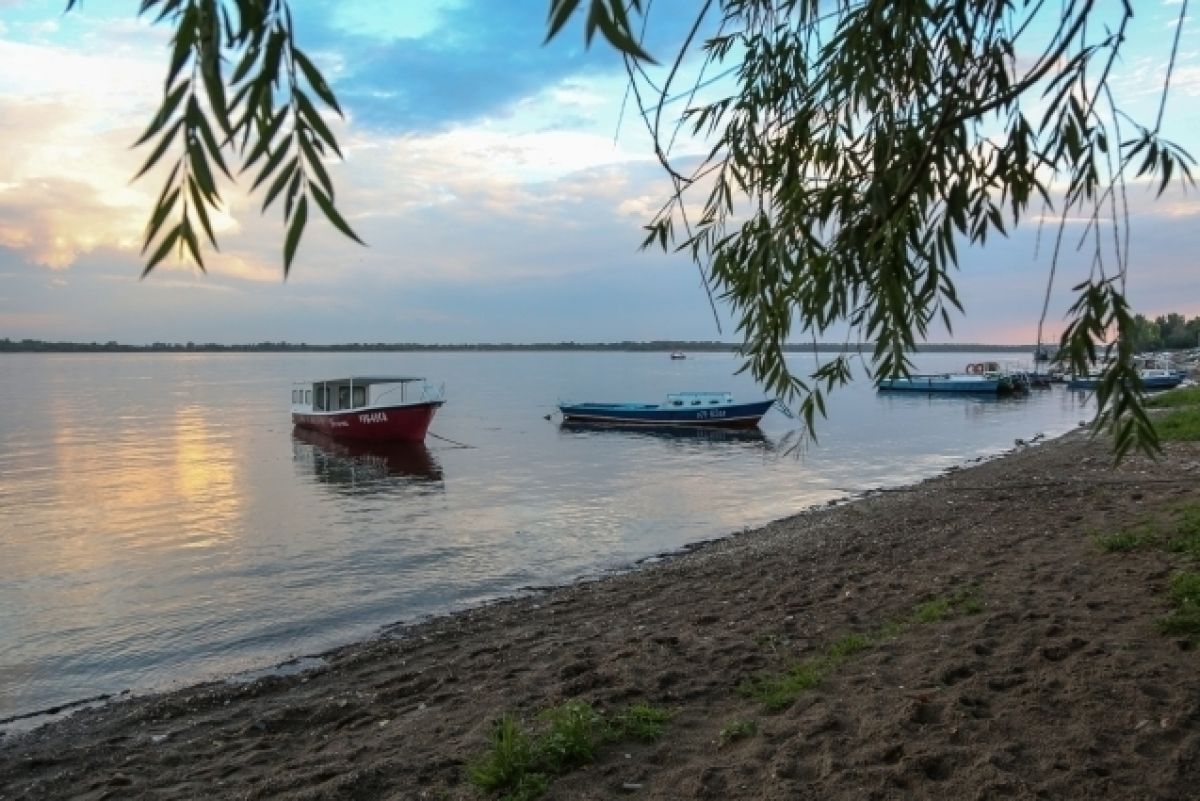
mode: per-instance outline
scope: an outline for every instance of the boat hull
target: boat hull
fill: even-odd
[[[666,408],[656,405],[586,403],[582,404],[560,404],[559,408],[565,422],[601,424],[664,426],[695,426],[729,428],[752,428],[758,425],[761,418],[775,404],[773,400],[700,408]]]
[[[1002,380],[982,376],[964,375],[913,375],[908,377],[886,378],[879,381],[878,387],[879,391],[891,391],[983,394],[997,395],[1002,391]]]
[[[292,421],[295,426],[320,432],[331,437],[348,440],[384,442],[423,442],[432,420],[442,401],[432,401],[419,403],[380,407],[371,407],[335,412],[292,412]]]
[[[1178,375],[1166,376],[1145,377],[1141,379],[1141,390],[1146,391],[1160,391],[1174,388],[1180,385],[1184,379]],[[1084,378],[1071,378],[1067,383],[1067,388],[1073,390],[1096,390],[1102,382],[1100,378],[1090,377]]]

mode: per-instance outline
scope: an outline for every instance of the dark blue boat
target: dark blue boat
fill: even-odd
[[[1157,391],[1175,388],[1184,381],[1185,375],[1178,371],[1162,368],[1149,368],[1139,370],[1142,391]],[[1078,390],[1094,390],[1098,388],[1102,380],[1103,372],[1094,372],[1084,376],[1078,376],[1070,379],[1067,384],[1067,389]]]
[[[666,401],[660,404],[632,403],[560,403],[559,408],[565,422],[610,423],[629,425],[655,425],[710,426],[730,428],[748,428],[756,426],[763,415],[776,403],[773,399],[746,403],[735,403],[730,392],[685,392],[668,395]]]

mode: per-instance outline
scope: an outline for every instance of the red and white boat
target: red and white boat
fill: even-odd
[[[298,427],[318,431],[333,437],[357,440],[423,442],[430,424],[438,408],[445,402],[444,387],[433,387],[424,378],[407,376],[357,376],[297,384],[292,389],[292,423]]]

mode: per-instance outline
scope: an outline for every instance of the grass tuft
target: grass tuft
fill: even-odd
[[[1159,419],[1155,420],[1155,428],[1162,441],[1200,441],[1200,407],[1190,406],[1173,411]]]
[[[1156,544],[1158,538],[1154,532],[1149,526],[1144,525],[1133,529],[1129,529],[1109,534],[1093,534],[1093,538],[1102,551],[1110,553],[1130,552],[1147,548]]]
[[[907,618],[882,624],[872,635],[850,634],[837,639],[819,654],[794,664],[783,673],[759,675],[743,681],[738,687],[738,693],[761,703],[770,711],[779,711],[788,707],[803,693],[821,684],[828,675],[855,656],[885,641],[898,638],[908,626],[920,623],[934,623],[959,615],[977,614],[984,609],[976,588],[970,588],[945,597],[936,598],[918,605]]]
[[[633,706],[609,719],[585,702],[573,701],[545,710],[539,717],[538,734],[533,734],[524,730],[513,716],[505,716],[496,723],[492,733],[490,751],[467,767],[468,780],[484,792],[502,792],[501,801],[534,801],[547,791],[552,779],[592,761],[598,749],[605,743],[626,740],[652,741],[660,737],[673,712],[641,704]]]
[[[718,737],[720,745],[727,745],[733,742],[755,736],[757,733],[757,724],[752,721],[732,721],[723,726],[719,733]]]
[[[1184,572],[1175,575],[1171,582],[1169,596],[1176,608],[1159,621],[1159,627],[1162,632],[1169,635],[1181,635],[1193,638],[1200,637],[1200,573]]]
[[[1175,527],[1175,536],[1171,537],[1167,545],[1170,551],[1183,554],[1193,559],[1200,560],[1200,506],[1191,505],[1184,508],[1181,512]]]
[[[912,615],[914,622],[927,623],[939,622],[951,616],[953,609],[949,598],[938,598],[918,605]]]
[[[675,715],[674,711],[650,706],[645,704],[637,704],[616,716],[611,725],[612,735],[619,740],[631,739],[646,742],[652,742],[660,738],[664,732],[666,723]]]
[[[530,738],[520,727],[513,717],[505,716],[496,723],[491,736],[492,747],[489,753],[468,768],[468,777],[471,783],[485,791],[495,791],[503,789],[514,790],[534,773],[533,767],[536,761],[534,746]],[[515,800],[519,797],[511,794],[507,797]]]
[[[1145,405],[1151,408],[1171,408],[1200,405],[1200,387],[1189,387],[1187,388],[1178,388],[1153,395],[1147,399]]]

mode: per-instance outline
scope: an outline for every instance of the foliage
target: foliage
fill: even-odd
[[[1046,300],[1070,217],[1089,220],[1078,246],[1091,250],[1092,274],[1078,286],[1059,347],[1077,373],[1101,359],[1112,363],[1097,393],[1099,427],[1114,434],[1118,457],[1134,446],[1153,453],[1159,444],[1143,406],[1131,359],[1137,326],[1124,299],[1127,266],[1125,182],[1144,178],[1164,190],[1174,176],[1189,184],[1191,157],[1160,134],[1171,69],[1167,68],[1157,120],[1141,123],[1124,113],[1111,85],[1134,4],[1099,5],[1093,0],[1016,3],[1000,0],[704,0],[660,84],[647,81],[639,35],[651,12],[651,0],[587,0],[584,27],[587,42],[598,33],[625,57],[633,89],[675,191],[648,225],[645,244],[691,253],[714,290],[735,310],[747,368],[770,391],[797,402],[810,431],[829,391],[852,378],[853,341],[874,343],[868,371],[882,377],[908,373],[909,355],[939,319],[949,331],[952,311],[961,311],[953,278],[962,245],[982,245],[1032,216],[1058,216]],[[224,154],[236,150],[244,170],[257,169],[252,187],[265,187],[264,209],[284,198],[284,273],[290,270],[312,201],[340,232],[358,239],[337,211],[324,157],[341,152],[315,104],[342,113],[321,72],[298,47],[287,0],[143,0],[140,10],[176,27],[161,107],[139,142],[152,147],[143,174],[172,151],[177,157],[151,215],[145,242],[148,272],[175,248],[203,267],[197,229],[215,246],[209,214],[220,206],[213,167],[229,177]],[[793,372],[785,360],[785,340],[798,334],[816,339],[849,326],[845,349],[806,375]],[[701,81],[679,94],[680,64],[693,55],[731,74],[735,90],[710,102],[695,101]],[[672,162],[673,127],[663,110],[682,96],[689,105],[681,117],[712,147],[698,165]],[[584,0],[549,0],[547,40],[564,31]],[[1172,68],[1188,4],[1183,2],[1169,63]]]
[[[174,250],[205,269],[199,238],[201,231],[211,246],[218,247],[210,216],[222,207],[216,171],[233,180],[226,157],[238,156],[242,173],[257,169],[251,188],[265,187],[262,212],[282,197],[286,230],[283,252],[284,275],[289,272],[308,218],[310,200],[343,235],[362,242],[335,207],[335,189],[324,162],[329,153],[342,157],[337,142],[318,109],[318,102],[341,116],[341,109],[331,88],[309,57],[295,43],[294,25],[287,0],[142,0],[138,13],[175,26],[160,108],[135,144],[150,146],[150,153],[136,177],[141,177],[173,154],[174,160],[147,224],[142,252],[147,255],[143,278]],[[67,0],[68,12],[82,0]]]
[[[1189,320],[1179,313],[1171,313],[1167,315],[1161,315],[1151,320],[1139,314],[1134,317],[1134,346],[1136,351],[1175,350],[1194,348],[1200,346],[1200,315]]]
[[[1134,7],[1100,8],[1094,2],[1012,3],[1007,0],[838,0],[726,0],[705,3],[664,84],[641,87],[658,95],[645,119],[676,191],[648,226],[646,244],[688,251],[738,315],[749,370],[775,393],[798,399],[808,427],[825,408],[824,393],[851,378],[850,349],[804,376],[792,372],[784,358],[784,340],[801,332],[816,339],[847,323],[857,341],[873,342],[872,366],[875,376],[905,375],[911,366],[907,356],[938,319],[950,330],[950,310],[961,310],[953,279],[960,244],[980,245],[1018,225],[1036,202],[1059,218],[1050,273],[1051,283],[1070,217],[1089,220],[1079,246],[1092,249],[1092,275],[1079,285],[1059,347],[1077,373],[1103,358],[1113,363],[1097,393],[1100,429],[1112,432],[1118,457],[1134,446],[1153,453],[1158,441],[1142,406],[1132,362],[1134,323],[1123,294],[1127,270],[1124,183],[1137,176],[1156,181],[1161,193],[1174,175],[1189,184],[1191,156],[1160,135],[1162,112],[1153,124],[1141,124],[1124,114],[1109,84]],[[731,63],[736,87],[727,96],[693,105],[684,114],[694,134],[708,137],[712,149],[698,165],[672,163],[662,111],[679,96],[675,68],[696,50],[718,70]],[[700,43],[694,39],[707,14],[719,32]],[[1054,33],[1037,40],[1038,22],[1050,22]],[[631,63],[637,56],[613,40]]]

